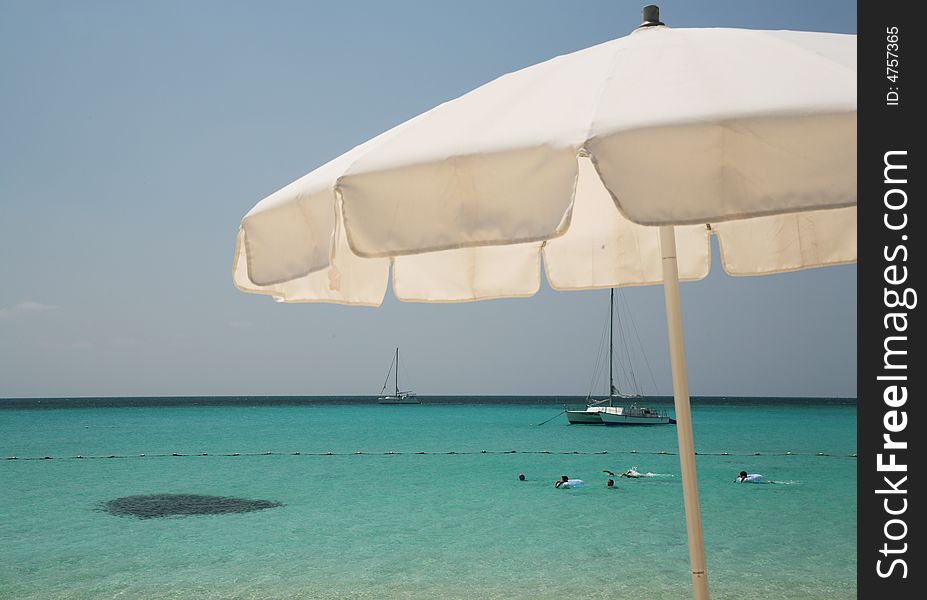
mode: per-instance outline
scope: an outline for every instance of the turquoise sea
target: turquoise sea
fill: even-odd
[[[0,400],[0,599],[278,598],[335,599],[388,598],[430,599],[473,598],[526,599],[562,598],[677,599],[689,597],[690,579],[674,426],[631,428],[568,425],[563,414],[538,427],[564,408],[561,399],[443,398],[417,406],[383,406],[350,399],[166,399]],[[710,585],[715,599],[830,600],[856,597],[856,407],[854,401],[751,399],[693,400],[693,416]],[[116,498],[153,494],[196,494],[280,502],[282,506],[251,512],[143,519],[106,513],[102,504]],[[620,472],[631,467],[661,476],[616,480],[618,489],[607,489],[605,469]],[[781,483],[766,485],[733,484],[741,469]],[[586,481],[582,489],[558,490],[551,484],[563,474]]]

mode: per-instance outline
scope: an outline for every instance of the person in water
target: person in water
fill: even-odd
[[[749,474],[745,471],[741,471],[738,476],[735,480],[735,482],[740,483],[768,483],[763,480],[763,475],[759,474]]]
[[[525,475],[522,473],[523,474],[519,474],[518,479],[521,481],[525,481],[526,479]]]
[[[565,483],[570,480],[569,479],[567,475],[563,475],[559,481],[555,482],[555,488],[559,488]]]
[[[637,478],[642,476],[636,471],[633,467],[620,474],[619,477]],[[616,475],[615,473],[609,470],[604,470],[602,471],[611,477],[615,477]]]
[[[615,486],[615,483],[613,479],[608,479],[607,483],[607,487],[609,487],[611,488]]]

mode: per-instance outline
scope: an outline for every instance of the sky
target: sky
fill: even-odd
[[[374,135],[505,73],[624,35],[640,24],[642,2],[607,0],[424,1],[170,1],[160,2],[0,0],[0,397],[210,395],[374,395],[380,391],[396,345],[402,348],[403,378],[421,395],[586,395],[607,313],[608,291],[555,292],[544,286],[534,298],[447,305],[400,303],[389,295],[380,309],[311,304],[276,304],[267,297],[237,292],[230,278],[239,219],[260,199]],[[710,277],[681,287],[691,394],[725,396],[856,396],[856,265],[761,277],[733,278],[723,274],[716,253]],[[856,2],[744,1],[662,1],[661,19],[672,27],[735,27],[856,33]],[[672,394],[662,288],[644,287],[623,290],[641,343],[636,359],[645,394]]]

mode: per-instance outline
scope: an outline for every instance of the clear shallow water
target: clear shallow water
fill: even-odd
[[[565,595],[593,598],[684,598],[689,594],[688,560],[677,456],[650,453],[676,450],[674,427],[620,428],[568,426],[563,415],[541,427],[531,426],[557,414],[560,406],[531,404],[384,406],[341,404],[246,406],[217,406],[0,410],[0,457],[56,457],[52,460],[1,460],[0,478],[0,598],[559,598]],[[856,513],[855,405],[778,404],[767,400],[762,404],[695,405],[693,412],[697,450],[745,455],[697,457],[711,592],[718,599],[855,599]],[[255,512],[143,520],[109,515],[100,506],[113,498],[144,494],[204,494],[281,502],[285,506]],[[617,481],[617,489],[606,489],[603,468],[618,472],[629,467],[674,476]],[[731,482],[741,468],[787,485],[736,485]],[[587,481],[585,489],[560,491],[551,485],[562,474]],[[172,454],[281,453],[267,456],[152,456]],[[68,459],[76,455],[133,457]]]

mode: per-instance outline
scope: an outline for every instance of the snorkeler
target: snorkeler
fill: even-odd
[[[767,482],[763,480],[763,474],[749,474],[745,471],[741,471],[738,476],[734,481],[738,483],[773,483],[771,482]]]
[[[555,487],[559,489],[568,489],[584,487],[584,481],[580,479],[569,479],[565,474],[560,481],[555,482]]]

